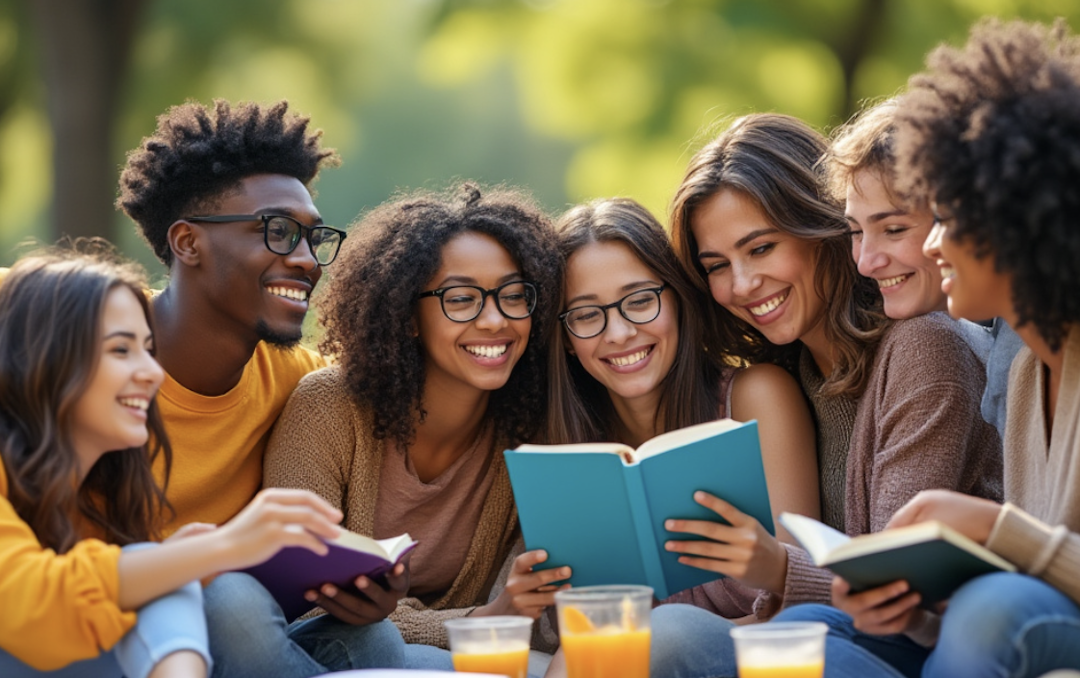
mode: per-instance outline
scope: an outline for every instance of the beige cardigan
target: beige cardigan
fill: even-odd
[[[372,436],[371,416],[350,401],[339,365],[312,372],[302,379],[289,400],[273,432],[265,455],[264,486],[309,489],[344,512],[343,526],[355,532],[372,535],[384,444]],[[476,606],[485,604],[519,534],[517,516],[501,446],[494,445],[491,452],[497,475],[487,497],[463,567],[447,592],[428,607],[415,598],[403,598],[391,618],[401,631],[406,642],[448,647],[443,620],[469,615]],[[474,526],[461,526],[471,531]]]

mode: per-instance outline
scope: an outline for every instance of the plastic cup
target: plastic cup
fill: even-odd
[[[483,616],[479,617],[463,617],[445,621],[455,671],[502,675],[511,678],[527,678],[532,619],[520,616]]]
[[[739,678],[822,678],[824,672],[826,624],[818,622],[779,622],[748,625],[734,628],[729,632],[734,640]]]
[[[566,661],[568,678],[649,678],[651,632],[649,623],[654,590],[645,586],[594,586],[570,589],[554,594],[558,613],[560,642]]]

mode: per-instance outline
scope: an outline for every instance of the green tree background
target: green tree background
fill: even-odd
[[[442,186],[456,177],[526,186],[553,212],[592,197],[623,195],[637,198],[661,216],[693,151],[727,120],[744,113],[768,110],[794,114],[826,131],[847,118],[862,102],[896,94],[936,43],[962,43],[971,24],[984,15],[1049,21],[1059,15],[1077,27],[1080,5],[1072,0],[217,0],[0,0],[0,266],[12,263],[26,238],[48,243],[63,233],[103,235],[163,275],[127,219],[110,208],[124,154],[153,130],[156,114],[187,99],[289,100],[296,110],[310,115],[345,161],[319,180],[317,204],[329,223],[345,224],[399,190]]]

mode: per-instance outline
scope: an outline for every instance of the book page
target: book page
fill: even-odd
[[[400,553],[408,548],[414,542],[407,533],[393,538],[378,540],[347,530],[343,529],[339,537],[328,542],[360,552],[374,555],[391,562],[395,561]]]
[[[632,447],[619,443],[609,442],[605,443],[582,443],[553,445],[523,444],[514,449],[515,452],[577,453],[610,453],[620,455],[626,464],[633,463],[635,453]]]
[[[644,459],[684,445],[717,435],[725,431],[737,428],[743,425],[743,422],[738,422],[731,419],[720,419],[713,421],[695,425],[662,434],[651,439],[642,444],[632,454],[633,459],[639,462]]]
[[[783,512],[779,517],[779,521],[809,554],[815,564],[820,567],[829,562],[833,553],[852,541],[850,537],[815,519],[793,513]]]

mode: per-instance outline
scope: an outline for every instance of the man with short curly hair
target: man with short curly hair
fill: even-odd
[[[345,233],[324,225],[309,188],[321,168],[339,162],[335,150],[320,147],[321,130],[309,131],[309,119],[290,112],[286,101],[267,106],[216,101],[212,108],[189,102],[172,108],[158,118],[157,130],[130,153],[120,179],[118,206],[137,223],[142,235],[170,273],[169,285],[153,299],[154,337],[157,358],[168,374],[157,399],[174,449],[172,470],[165,487],[175,513],[165,533],[189,523],[202,524],[186,530],[212,529],[238,513],[261,488],[263,456],[269,433],[299,378],[325,363],[319,355],[298,345],[310,295],[322,276],[322,267],[332,263]],[[309,595],[335,614],[289,625],[268,592],[247,574],[231,573],[220,576],[206,588],[205,597],[215,676],[307,677],[339,669],[402,665],[402,640],[386,617],[407,587],[407,573],[399,569],[388,591],[374,584],[365,598],[329,587]],[[160,482],[166,483],[162,464],[154,468]]]

